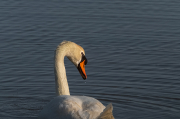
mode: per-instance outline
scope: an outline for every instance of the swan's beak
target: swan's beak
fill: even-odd
[[[78,64],[78,69],[83,79],[85,80],[87,77],[85,70],[85,65],[87,64],[87,60],[88,59],[84,58],[85,59]],[[84,57],[85,57],[85,56],[84,55]]]

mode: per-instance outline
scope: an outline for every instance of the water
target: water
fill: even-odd
[[[1,119],[35,119],[46,104],[55,97],[54,68],[53,70],[54,58],[54,51],[57,45],[64,40],[72,41],[82,46],[85,50],[88,63],[86,66],[86,72],[88,77],[86,81],[83,80],[74,65],[65,57],[65,62],[70,91],[71,95],[84,95],[93,97],[99,100],[105,105],[112,103],[114,107],[113,113],[116,119],[180,119],[180,61],[179,63],[180,56],[180,2],[177,0],[169,1],[156,0],[142,1],[112,1],[106,0],[102,1],[78,0],[56,1],[42,0],[20,1],[7,0],[5,1],[0,1],[0,57],[0,115]]]

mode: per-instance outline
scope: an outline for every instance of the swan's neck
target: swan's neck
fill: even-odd
[[[67,80],[65,67],[64,64],[64,58],[66,55],[64,52],[60,51],[56,51],[55,56],[55,76],[56,90],[56,94],[59,95],[70,95],[69,88]]]

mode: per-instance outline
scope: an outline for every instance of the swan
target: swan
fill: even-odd
[[[80,73],[83,79],[86,79],[87,77],[85,70],[85,65],[87,64],[87,60],[85,56],[85,52],[83,48],[75,43],[70,41],[63,41],[63,42],[59,44],[55,52],[55,77],[56,91],[57,97],[56,97],[48,103],[46,107],[40,112],[39,119],[114,119],[112,112],[113,108],[111,103],[106,107],[99,101],[96,99],[91,97],[83,96],[71,96],[69,90],[68,82],[67,81],[66,72],[64,64],[64,58],[65,56],[76,66]]]

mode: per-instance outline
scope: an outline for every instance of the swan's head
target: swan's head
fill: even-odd
[[[75,49],[72,51],[71,52],[69,56],[67,56],[70,61],[76,66],[83,79],[86,79],[87,77],[85,70],[85,65],[87,64],[87,60],[85,56],[84,50],[81,50],[81,48],[83,48],[78,45],[80,48]]]
[[[83,48],[75,43],[73,42],[67,41],[63,41],[60,45],[64,47],[66,51],[66,55],[69,60],[76,66],[83,79],[86,79],[87,77],[85,70],[85,65],[87,64],[87,60],[85,56],[85,52]]]

